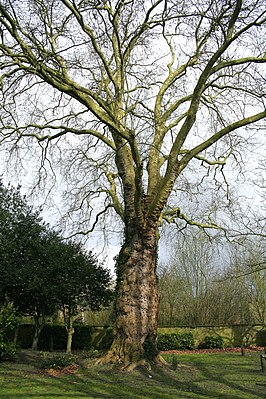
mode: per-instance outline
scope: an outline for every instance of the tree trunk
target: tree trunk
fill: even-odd
[[[43,317],[39,316],[40,315],[36,315],[34,316],[35,326],[35,330],[33,339],[32,344],[32,350],[36,350],[38,349],[38,345],[40,334],[44,326],[44,321]]]
[[[67,311],[65,314],[65,325],[67,333],[67,342],[66,353],[71,353],[72,351],[72,342],[73,336],[75,331],[73,325],[74,317],[70,314],[71,308],[70,306],[67,307]]]
[[[149,363],[158,361],[157,338],[158,304],[159,306],[157,279],[156,274],[157,252],[157,230],[136,237],[128,243],[124,244],[119,255],[118,262],[118,288],[116,304],[116,318],[113,335],[113,344],[102,362],[109,362],[119,364],[124,368],[132,369],[139,364]]]
[[[16,344],[17,344],[19,331],[19,327],[16,327],[14,333],[13,343]]]
[[[67,346],[66,353],[71,353],[72,351],[72,340],[74,332],[74,328],[72,328],[67,330]]]

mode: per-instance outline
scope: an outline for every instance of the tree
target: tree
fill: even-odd
[[[241,312],[244,316],[248,315],[250,319],[246,319],[241,315],[242,322],[257,323],[265,324],[266,316],[266,296],[265,291],[266,285],[265,274],[266,276],[265,263],[265,240],[261,237],[252,237],[252,239],[245,239],[245,241],[240,248],[235,249],[231,255],[231,267],[228,278],[238,283],[240,292],[244,293],[245,296],[244,305]],[[240,305],[242,303],[240,294],[237,301]]]
[[[38,141],[41,151],[41,176],[47,173],[46,167],[53,161],[52,150],[65,161],[64,154],[69,153],[66,169],[67,183],[73,172],[73,190],[69,191],[68,201],[75,197],[71,209],[82,215],[80,232],[89,234],[104,215],[114,210],[124,225],[123,243],[118,259],[118,290],[113,345],[104,360],[130,367],[148,358],[157,361],[156,337],[159,304],[156,271],[159,228],[163,221],[197,225],[201,228],[218,228],[219,212],[227,208],[219,206],[214,195],[199,196],[201,185],[209,175],[208,184],[228,196],[228,185],[224,173],[224,167],[231,154],[236,157],[248,143],[250,124],[257,130],[266,115],[264,99],[265,29],[265,5],[263,0],[233,0],[188,2],[168,0],[147,1],[133,0],[76,1],[72,0],[24,0],[17,2],[5,0],[0,4],[2,109],[1,114],[1,139],[12,146],[13,151],[26,148],[23,143]],[[198,196],[196,211],[183,213],[186,194]]]
[[[0,269],[2,278],[0,284],[0,296],[2,304],[7,300],[11,301],[21,313],[33,315],[35,325],[35,331],[32,345],[32,349],[37,349],[39,337],[48,316],[52,316],[57,309],[63,310],[68,336],[68,351],[71,351],[72,336],[74,332],[73,324],[74,318],[81,308],[99,309],[101,305],[108,305],[112,297],[110,272],[100,265],[92,254],[85,251],[80,244],[73,242],[66,242],[59,234],[43,223],[38,211],[34,212],[31,206],[27,204],[25,197],[21,196],[19,186],[17,189],[10,186],[6,188],[0,181],[0,216],[1,220],[0,229]]]
[[[111,287],[112,280],[110,272],[103,265],[99,264],[95,256],[90,252],[86,252],[79,243],[71,242],[63,242],[57,239],[57,241],[54,240],[51,255],[49,269],[49,283],[52,287],[53,294],[58,310],[63,311],[65,325],[67,333],[67,352],[71,354],[72,340],[74,332],[74,322],[76,318],[80,316],[80,312],[87,309],[98,310],[103,306],[109,305],[113,295],[113,291]]]
[[[217,243],[213,242],[204,234],[192,228],[188,228],[182,235],[177,235],[176,239],[172,241],[172,251],[170,261],[163,268],[159,268],[160,311],[159,321],[165,320],[165,316],[169,313],[169,318],[168,325],[176,325],[180,324],[197,326],[214,324],[215,307],[218,298],[213,299],[213,294],[214,282],[217,277],[217,270],[219,266],[217,260]],[[220,288],[216,287],[218,296],[223,297]]]
[[[20,194],[20,187],[16,188],[10,186],[6,187],[0,182],[0,254],[0,270],[1,274],[0,289],[0,302],[4,304],[6,300],[11,301],[20,312],[29,314],[33,316],[35,324],[35,332],[32,345],[32,349],[37,349],[39,335],[45,323],[46,318],[54,313],[56,305],[51,291],[52,287],[49,282],[48,274],[46,269],[48,264],[51,259],[51,252],[49,255],[49,231],[48,226],[44,224],[40,216],[40,210],[34,211],[32,206],[28,205],[25,197]]]
[[[160,302],[159,313],[159,325],[164,326],[172,326],[185,324],[184,319],[184,314],[186,314],[187,297],[184,289],[184,281],[179,273],[179,270],[173,262],[169,262],[169,264],[163,265],[159,265],[158,271],[159,285]]]

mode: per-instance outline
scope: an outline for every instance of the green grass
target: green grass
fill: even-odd
[[[144,370],[130,373],[122,373],[105,366],[94,366],[80,370],[73,375],[54,377],[47,376],[39,369],[39,359],[24,359],[14,362],[5,362],[0,364],[0,399],[35,399],[39,398],[52,399],[60,398],[69,399],[93,398],[112,399],[120,398],[139,399],[199,399],[203,398],[216,399],[254,399],[265,398],[266,388],[266,374],[261,374],[259,353],[248,353],[244,357],[237,353],[221,353],[217,354],[183,354],[177,356],[178,365],[176,371],[164,368],[157,368],[149,372]],[[170,362],[172,356],[165,356]]]

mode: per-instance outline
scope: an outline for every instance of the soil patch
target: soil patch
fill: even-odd
[[[46,369],[45,368],[44,373],[52,377],[59,377],[73,374],[77,372],[80,368],[80,366],[76,364],[73,364],[66,367],[58,369],[51,369],[53,368]]]

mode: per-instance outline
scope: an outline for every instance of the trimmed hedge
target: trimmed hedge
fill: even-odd
[[[258,333],[256,335],[256,345],[266,347],[266,329],[262,329],[264,330],[258,331]]]
[[[187,329],[185,332],[172,328],[165,331],[159,331],[157,344],[159,350],[166,350],[177,349],[181,350],[188,349],[194,349],[197,345],[200,348],[212,347],[217,348],[221,347],[221,339],[223,346],[232,346],[241,345],[243,338],[237,340],[238,344],[235,343],[235,334],[229,339],[224,330],[211,331],[210,329],[206,329],[199,334],[197,329],[193,329],[193,333]],[[85,326],[79,323],[75,327],[75,332],[73,336],[73,350],[86,350],[93,348],[100,350],[105,350],[109,348],[112,342],[112,327],[99,327]],[[39,350],[66,350],[67,335],[64,325],[49,325],[45,326],[40,336],[39,345]],[[31,347],[35,327],[31,324],[24,324],[19,326],[18,337],[18,343],[21,348],[27,348]],[[262,327],[261,331],[256,331],[256,336],[254,333],[254,344],[261,346],[266,346],[266,329]],[[206,343],[206,337],[215,337],[213,338],[208,338]]]
[[[48,324],[43,327],[39,338],[38,349],[41,350],[65,350],[67,343],[67,333],[64,325],[54,325]],[[95,331],[94,327],[77,324],[74,326],[75,332],[73,336],[72,346],[72,350],[87,350],[94,346],[93,343],[93,335]],[[22,325],[19,327],[18,342],[21,348],[31,348],[34,332],[34,325]],[[112,340],[112,328],[103,328],[100,334],[101,338],[97,343],[96,347],[101,350],[109,348]]]
[[[179,350],[194,349],[195,345],[195,340],[193,335],[190,331],[185,333],[179,333],[163,334],[159,334],[158,337],[157,344],[158,348],[160,351],[173,350]]]
[[[201,348],[210,349],[220,349],[224,348],[224,341],[222,337],[220,336],[205,336],[204,340],[200,345],[199,347]]]

